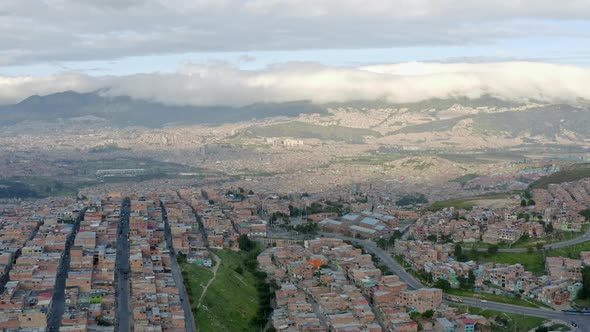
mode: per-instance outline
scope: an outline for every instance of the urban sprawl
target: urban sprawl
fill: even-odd
[[[590,200],[590,180],[586,179],[528,191],[510,196],[511,204],[500,207],[474,206],[470,209],[450,207],[429,210],[418,204],[400,207],[394,202],[377,201],[360,192],[358,187],[348,192],[311,194],[284,194],[273,192],[258,192],[257,188],[226,186],[181,186],[172,182],[155,182],[142,188],[115,191],[105,186],[85,189],[81,198],[50,198],[38,200],[8,200],[0,205],[0,267],[1,271],[0,328],[4,331],[192,331],[199,329],[192,312],[195,299],[190,297],[180,263],[212,269],[220,263],[219,250],[239,251],[249,244],[263,247],[256,259],[256,269],[262,273],[272,292],[272,311],[267,314],[267,328],[276,331],[484,331],[499,327],[498,317],[472,313],[464,308],[470,306],[545,318],[549,322],[563,323],[574,328],[584,323],[584,308],[574,301],[585,296],[585,275],[590,268],[590,248],[586,249]]]

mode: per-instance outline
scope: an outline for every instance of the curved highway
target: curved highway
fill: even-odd
[[[586,241],[590,241],[590,229],[585,234],[579,237],[570,240],[554,243],[544,245],[542,249],[545,250],[555,249],[574,245],[586,242]],[[527,252],[528,248],[504,248],[502,249],[498,249],[498,252],[518,253],[522,253]],[[488,248],[478,248],[478,251],[483,252],[487,252]]]

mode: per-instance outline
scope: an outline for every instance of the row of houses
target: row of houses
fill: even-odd
[[[115,273],[117,238],[120,219],[121,197],[102,196],[97,198],[85,212],[83,219],[80,223],[80,227],[70,251],[70,265],[66,280],[64,312],[60,326],[60,331],[79,332],[98,330],[103,331],[114,331],[114,326],[116,319],[115,282]]]
[[[581,271],[584,266],[590,263],[590,252],[581,252],[581,259],[573,259],[561,257],[546,257],[545,264],[546,275],[536,277],[531,271],[526,271],[524,266],[520,264],[503,264],[488,262],[459,262],[452,257],[455,245],[449,243],[445,244],[436,244],[428,241],[406,240],[399,240],[395,242],[394,254],[398,255],[416,271],[423,271],[431,275],[433,283],[440,279],[447,280],[452,287],[459,287],[461,278],[467,278],[471,270],[476,278],[475,285],[480,287],[487,283],[491,284],[505,291],[550,305],[560,305],[567,304],[575,299],[581,287],[582,275]]]
[[[33,201],[18,205],[2,206],[0,216],[0,266],[2,270],[1,282],[4,290],[0,295],[0,329],[7,331],[25,330],[34,331],[44,331],[51,311],[58,273],[63,261],[66,244],[71,237],[74,226],[73,221],[80,214],[81,206],[72,199],[57,199]]]
[[[417,331],[419,325],[409,317],[409,311],[413,310],[423,312],[440,307],[442,302],[442,291],[438,289],[429,289],[409,290],[407,284],[394,275],[383,275],[382,271],[375,267],[371,256],[339,239],[323,238],[304,242],[304,246],[298,245],[278,245],[264,251],[258,258],[260,268],[280,285],[280,289],[276,291],[276,308],[272,317],[272,324],[279,331],[382,331],[383,324],[393,331]]]
[[[130,251],[129,259],[131,272],[130,277],[130,298],[129,302],[131,306],[133,330],[138,331],[184,331],[186,323],[186,319],[180,299],[180,293],[179,288],[171,272],[173,258],[166,242],[165,227],[159,193],[144,193],[131,201],[130,229],[129,241]]]

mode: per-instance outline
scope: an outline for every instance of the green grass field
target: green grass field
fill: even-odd
[[[564,170],[554,173],[548,176],[543,177],[535,182],[529,187],[532,189],[546,189],[549,184],[557,184],[561,183],[566,182],[576,181],[581,179],[590,177],[590,163],[582,163],[573,165]]]
[[[137,182],[155,179],[168,178],[201,179],[207,177],[223,176],[220,172],[173,163],[143,158],[121,158],[117,159],[102,159],[78,161],[59,161],[65,172],[71,171],[70,175],[48,176],[29,176],[5,178],[0,180],[0,198],[42,198],[52,196],[76,196],[81,188],[93,186],[104,183]],[[104,169],[126,169],[129,168],[142,168],[147,170],[145,174],[135,176],[109,177],[101,177],[96,175],[97,170]],[[185,176],[181,173],[187,173],[192,175]]]
[[[581,232],[568,232],[556,231],[545,237],[541,238],[531,238],[521,239],[512,244],[504,243],[498,244],[498,247],[503,249],[506,248],[526,248],[530,246],[535,247],[536,243],[549,244],[575,239],[585,234],[588,229],[588,225],[584,225]],[[475,243],[461,243],[465,248],[469,248],[473,247],[480,248],[487,248],[493,245],[481,242],[480,242]]]
[[[457,182],[461,184],[461,186],[463,186],[468,182],[480,176],[478,174],[470,173],[465,175],[464,175],[449,181],[450,182]]]
[[[541,275],[545,274],[544,265],[544,256],[543,252],[537,251],[530,253],[505,253],[499,252],[492,255],[485,252],[473,252],[470,247],[464,246],[463,251],[468,257],[471,260],[482,262],[490,262],[510,264],[523,264],[526,270],[532,272],[536,275]],[[590,241],[562,248],[547,250],[545,253],[546,256],[560,256],[577,259],[579,256],[581,251],[590,251]]]
[[[544,261],[542,253],[536,251],[532,253],[505,253],[499,252],[493,255],[483,252],[474,253],[469,248],[463,248],[463,250],[470,260],[481,262],[490,262],[510,264],[520,264],[524,265],[526,270],[532,272],[536,275],[544,275]]]
[[[441,210],[445,208],[453,207],[456,209],[471,210],[475,204],[473,199],[451,199],[449,200],[434,202],[428,209],[433,212]]]
[[[207,283],[213,276],[213,274],[211,270],[207,268],[193,264],[183,262],[185,263],[180,263],[180,265],[191,304],[192,311],[195,312],[196,310],[197,302],[201,295],[204,287]]]
[[[566,247],[556,249],[552,249],[547,252],[548,257],[549,256],[562,256],[570,258],[579,258],[580,252],[583,251],[590,251],[590,241],[586,242]]]
[[[388,162],[398,160],[404,157],[401,153],[373,153],[369,155],[364,155],[341,157],[336,159],[337,163],[351,164],[374,165],[382,165]]]
[[[488,318],[492,318],[494,323],[492,325],[492,331],[496,332],[513,331],[528,331],[542,325],[546,320],[543,318],[502,312],[471,307],[461,306],[457,306],[461,311],[480,315]]]
[[[527,301],[523,299],[515,297],[508,297],[506,296],[487,293],[476,293],[469,291],[458,289],[447,289],[446,293],[453,295],[483,299],[490,301],[496,302],[516,305],[528,307],[539,308],[540,306],[535,303]]]
[[[201,306],[196,313],[196,322],[201,332],[234,331],[259,331],[261,327],[253,325],[259,306],[255,276],[243,265],[247,252],[233,252],[229,250],[215,251],[222,260],[218,270],[216,278],[207,291]],[[242,268],[242,273],[235,272],[238,267]],[[202,280],[201,276],[197,276],[197,280]],[[197,296],[193,301],[199,301]],[[188,275],[191,280],[192,276]]]
[[[272,124],[265,126],[254,126],[247,129],[255,135],[263,137],[289,137],[306,139],[307,138],[316,138],[322,140],[342,141],[356,143],[364,142],[364,136],[381,137],[381,133],[368,129],[354,128],[335,125],[324,126],[296,121]]]
[[[564,332],[571,331],[570,326],[563,324],[554,324],[549,326],[548,325],[548,330],[551,331],[562,331]]]

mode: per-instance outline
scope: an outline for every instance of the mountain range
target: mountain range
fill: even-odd
[[[577,137],[583,139],[590,137],[590,110],[587,104],[573,105],[536,103],[527,107],[527,104],[501,100],[490,96],[485,96],[475,99],[463,98],[431,99],[415,103],[401,104],[394,104],[381,101],[364,101],[318,105],[305,101],[282,103],[261,103],[240,107],[218,106],[173,106],[151,101],[137,100],[126,96],[110,97],[101,92],[81,93],[68,91],[44,96],[33,95],[16,104],[0,106],[0,126],[8,126],[25,121],[49,122],[58,120],[91,119],[116,127],[139,126],[154,128],[175,124],[190,125],[214,125],[277,117],[297,118],[301,114],[318,114],[322,117],[330,116],[329,109],[346,108],[356,112],[363,112],[369,109],[396,109],[411,114],[424,114],[428,121],[402,123],[401,127],[393,129],[384,135],[411,134],[451,131],[462,123],[469,123],[471,130],[480,135],[501,135],[515,137],[525,137],[532,136],[552,138],[566,136],[570,139]],[[466,113],[448,113],[458,106],[471,110]]]

